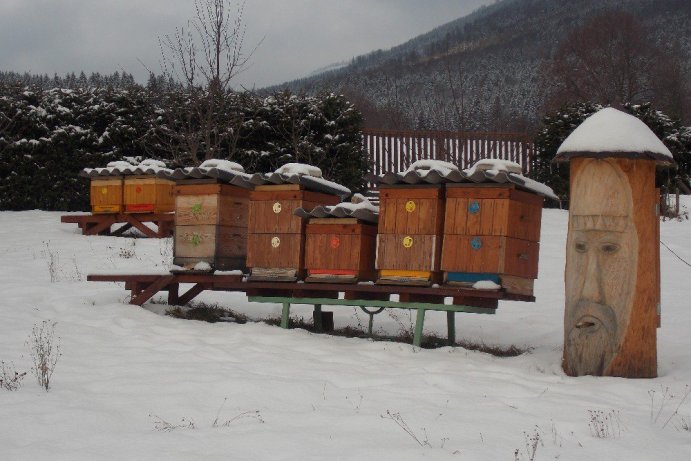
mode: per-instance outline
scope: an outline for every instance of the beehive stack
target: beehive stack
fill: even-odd
[[[376,264],[379,271],[378,284],[405,284],[426,285],[439,281],[439,268],[441,245],[441,234],[443,222],[444,191],[441,185],[402,185],[380,186],[380,218],[378,227]]]
[[[175,180],[175,219],[174,264],[188,270],[198,268],[224,270],[246,270],[248,207],[250,190],[252,186],[241,165],[227,161],[211,159],[204,162],[197,168],[178,169],[169,174],[163,174],[164,178]]]
[[[292,214],[298,208],[309,211],[320,205],[334,205],[340,202],[340,197],[351,194],[347,188],[321,178],[321,171],[317,168],[299,164],[287,164],[270,174],[252,176],[252,180],[256,185],[255,190],[250,193],[247,265],[251,270],[250,280],[293,281],[303,277],[305,272],[304,253],[306,219]]]
[[[530,182],[521,176],[521,167],[515,163],[495,161],[481,161],[471,169],[464,172],[463,182],[446,184],[445,221],[441,264],[446,284],[472,287],[479,281],[489,281],[511,293],[533,295],[533,280],[537,278],[541,217],[543,198],[538,192],[549,192],[545,186]]]
[[[309,219],[306,229],[305,256],[305,264],[307,272],[307,282],[337,283],[355,283],[361,281],[371,281],[376,279],[375,264],[377,223],[378,219],[378,209],[362,196],[357,193],[351,203],[344,203],[330,207],[316,207],[310,213],[300,208],[294,212],[298,216]]]
[[[173,211],[173,196],[172,181],[157,178],[156,174],[167,171],[163,162],[152,160],[145,160],[138,165],[133,165],[124,161],[109,162],[105,168],[85,168],[79,175],[91,179],[90,196],[91,207],[94,214],[118,213],[125,212],[131,213],[140,212],[155,212],[160,213]]]

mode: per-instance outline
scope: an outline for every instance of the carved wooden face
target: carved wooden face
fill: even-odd
[[[570,219],[567,243],[565,332],[565,362],[567,374],[576,375],[603,375],[622,344],[631,313],[637,266],[638,240],[632,217],[632,196],[630,187],[623,172],[619,166],[606,160],[591,159],[583,165],[572,180]]]

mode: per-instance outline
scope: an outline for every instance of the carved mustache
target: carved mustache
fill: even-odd
[[[592,334],[596,333],[602,328],[610,332],[610,334],[615,334],[618,326],[615,312],[610,306],[586,300],[580,300],[571,313],[571,326],[570,330],[572,333],[585,334]]]

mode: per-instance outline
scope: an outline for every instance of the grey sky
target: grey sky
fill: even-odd
[[[146,78],[147,72],[138,59],[155,71],[159,71],[160,54],[157,37],[174,32],[176,26],[184,25],[193,14],[193,0],[0,0],[0,70],[28,71],[34,73],[62,74],[72,71],[109,73],[124,69],[140,81]],[[249,68],[236,79],[236,84],[257,88],[308,75],[315,69],[381,48],[387,49],[449,21],[470,13],[480,6],[494,0],[246,0],[245,19],[247,30],[245,49],[250,49],[264,36],[264,41],[256,51]]]

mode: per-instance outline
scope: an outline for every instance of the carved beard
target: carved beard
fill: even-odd
[[[617,340],[618,335],[616,315],[610,306],[591,302],[586,300],[581,300],[573,310],[573,319],[571,327],[567,335],[567,354],[568,374],[574,376],[591,375],[602,376],[614,357],[618,349]]]

